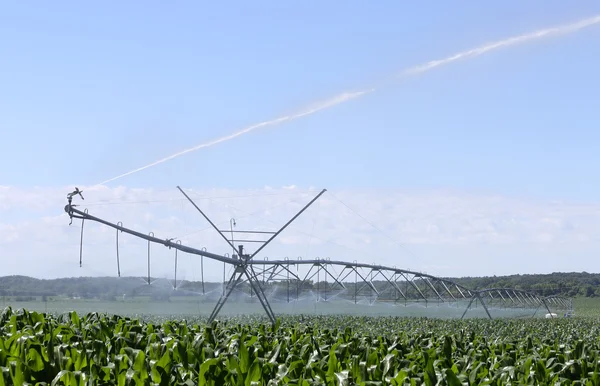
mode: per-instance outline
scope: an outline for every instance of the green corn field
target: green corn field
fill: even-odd
[[[600,385],[600,320],[590,317],[547,319],[538,318],[491,320],[482,319],[456,320],[398,317],[325,316],[284,316],[273,326],[260,317],[239,317],[208,324],[203,320],[132,318],[94,313],[79,315],[75,312],[53,315],[6,307],[0,316],[0,385],[345,385]]]

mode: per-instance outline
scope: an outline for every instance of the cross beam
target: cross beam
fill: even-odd
[[[75,205],[67,205],[65,208],[65,212],[69,214],[70,218],[74,218],[93,221],[103,224],[123,232],[143,239],[153,243],[161,244],[169,248],[173,248],[180,251],[209,258],[229,264],[236,265],[240,263],[237,260],[227,256],[220,255],[173,242],[172,239],[162,239],[135,231],[120,225],[115,224],[89,214],[85,211],[75,209]]]

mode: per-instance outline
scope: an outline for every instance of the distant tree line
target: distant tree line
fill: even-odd
[[[477,288],[475,289],[505,287],[525,290],[543,296],[558,295],[570,297],[593,297],[600,296],[600,274],[581,272],[538,274],[524,275],[495,276],[485,277],[466,277],[450,279],[469,288]]]
[[[87,299],[115,300],[119,298],[146,296],[154,300],[164,301],[175,295],[180,296],[191,296],[211,292],[217,296],[221,291],[214,291],[222,288],[222,283],[184,281],[177,284],[179,290],[175,292],[175,284],[172,280],[162,279],[151,279],[152,285],[148,285],[145,279],[137,277],[91,277],[48,279],[38,279],[26,276],[0,276],[0,296],[16,298],[23,300],[41,297],[45,300],[54,297],[76,297]],[[571,272],[562,273],[477,277],[445,278],[468,288],[476,289],[508,287],[533,292],[541,296],[559,295],[570,297],[593,297],[600,296],[600,274]],[[291,282],[292,291],[310,291],[327,288],[331,283],[307,281],[303,282]],[[290,287],[285,283],[272,284],[280,287],[284,292]],[[389,284],[383,282],[374,282],[379,289]],[[347,283],[348,291],[352,293],[354,283]],[[250,292],[250,288],[242,285],[241,288]]]

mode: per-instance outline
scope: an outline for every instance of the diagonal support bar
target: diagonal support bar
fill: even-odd
[[[183,190],[180,186],[177,186],[177,188],[196,209],[210,224],[223,238],[232,248],[235,252],[236,249],[232,242],[228,239],[208,217],[197,205]]]
[[[260,247],[251,255],[249,259],[251,259],[255,256],[265,247],[272,241],[285,229],[298,217],[307,209],[323,194],[328,190],[324,189],[307,204],[303,208],[275,233]]]

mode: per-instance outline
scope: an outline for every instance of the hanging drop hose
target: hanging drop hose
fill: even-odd
[[[116,231],[116,257],[117,265],[118,277],[121,277],[120,265],[119,246],[119,234],[120,230],[118,228]],[[123,223],[122,222],[118,222],[117,225],[121,227],[123,226]]]

